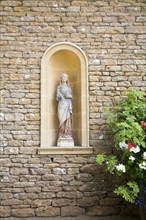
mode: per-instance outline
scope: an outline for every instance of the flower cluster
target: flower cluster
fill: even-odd
[[[128,150],[129,152],[133,152],[135,154],[139,153],[141,149],[140,148],[139,146],[135,146],[133,143],[129,143],[127,144],[124,142],[120,142],[119,144],[119,148],[121,148],[123,150]],[[142,169],[146,170],[146,151],[145,151],[142,156],[141,161],[140,159],[139,165],[140,169]],[[130,155],[129,158],[130,161],[135,161],[137,163],[138,161],[136,160],[138,160],[135,155]],[[123,173],[125,170],[124,168],[124,170]]]
[[[117,164],[119,165],[115,165],[115,167],[118,171],[122,171],[124,174],[126,171],[126,169],[124,165],[122,164]]]
[[[143,155],[144,160],[146,160],[146,152],[144,152]]]
[[[144,128],[146,128],[146,122],[141,122],[141,126]]]
[[[139,164],[139,167],[142,169],[146,170],[146,161],[143,161],[143,162]]]
[[[105,153],[97,155],[96,162],[101,165],[105,163],[108,171],[119,176],[123,176],[123,182],[125,182],[125,185],[120,185],[116,188],[115,193],[121,196],[126,200],[133,203],[135,202],[136,198],[138,198],[140,189],[142,188],[143,183],[146,183],[146,110],[146,103],[145,101],[146,95],[143,94],[143,92],[136,91],[132,91],[128,93],[128,98],[120,100],[116,105],[108,108],[107,115],[107,121],[110,128],[113,132],[115,143],[114,147],[116,148],[116,155],[106,155]],[[146,188],[143,189],[146,190]]]
[[[131,153],[132,152],[137,153],[140,151],[140,147],[139,146],[135,146],[133,143],[129,143],[127,144],[124,142],[120,142],[119,145],[120,148],[123,149],[129,149]]]

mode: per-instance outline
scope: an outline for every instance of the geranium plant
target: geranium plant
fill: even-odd
[[[114,174],[118,176],[123,177],[123,179],[119,180],[119,184],[114,192],[118,195],[122,196],[125,200],[134,203],[139,197],[139,193],[141,189],[145,190],[146,184],[146,131],[146,95],[142,92],[133,90],[128,92],[126,98],[121,99],[108,108],[106,112],[107,120],[107,124],[110,129],[113,133],[114,137],[114,141],[113,154],[108,156],[106,153],[98,154],[96,158],[96,163],[102,165],[104,164],[107,170]]]

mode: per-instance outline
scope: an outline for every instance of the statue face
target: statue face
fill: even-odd
[[[67,74],[63,74],[61,77],[61,81],[63,82],[67,82],[68,78]]]

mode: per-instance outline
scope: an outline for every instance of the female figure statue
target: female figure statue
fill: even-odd
[[[59,139],[61,138],[72,139],[72,91],[70,85],[69,87],[68,75],[65,73],[63,73],[60,78],[60,84],[57,88],[57,93],[56,98],[58,102],[58,110],[59,128]]]

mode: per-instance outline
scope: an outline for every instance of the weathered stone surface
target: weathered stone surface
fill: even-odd
[[[63,192],[58,192],[57,195],[58,198],[76,198],[77,197],[76,192],[65,192],[61,191]]]
[[[60,177],[55,175],[56,174],[46,174],[42,176],[42,180],[49,181],[53,181],[59,179],[57,180],[62,179]]]
[[[81,199],[78,199],[77,204],[78,205],[82,207],[90,206],[94,206],[99,204],[99,198],[96,196],[92,197],[85,197]]]
[[[112,206],[110,205],[114,206],[119,205],[122,201],[122,199],[120,198],[105,198],[101,200],[100,201],[100,205],[103,205],[108,206],[106,205]]]
[[[76,203],[73,199],[59,198],[57,199],[53,199],[52,204],[54,206],[62,207],[63,206],[69,206],[77,204]]]
[[[20,121],[24,119],[24,115],[19,113],[11,113],[12,114],[8,113],[8,114],[5,114],[5,119],[6,119],[6,121]],[[16,104],[18,104],[18,102],[16,102]],[[12,104],[15,104],[15,103],[12,103]],[[13,99],[14,100],[14,99]],[[11,103],[10,104],[11,104]]]
[[[77,175],[76,174],[76,179],[79,181],[83,182],[87,182],[93,180],[94,178],[95,177],[90,174],[85,173],[81,173]]]
[[[0,198],[1,202],[3,200],[9,199],[12,199],[13,195],[10,193],[2,193],[4,194],[0,194]]]
[[[53,173],[57,175],[58,174],[66,174],[66,169],[64,168],[53,168]]]
[[[118,211],[119,211],[118,208],[117,208],[110,206],[111,207],[107,206],[94,206],[90,208],[88,208],[87,215],[92,216],[98,215],[99,216],[113,215],[117,215]]]
[[[11,210],[10,206],[0,206],[0,217],[9,217],[11,214]]]
[[[80,172],[83,173],[96,174],[101,173],[102,172],[102,168],[96,165],[94,165],[88,164],[90,165],[85,165],[80,168]]]
[[[44,200],[37,199],[33,201],[31,205],[33,207],[40,207],[45,206],[43,207],[51,205],[51,200],[48,199]]]
[[[110,176],[100,167],[95,165],[96,154],[104,152],[111,153],[112,137],[107,131],[106,126],[106,120],[103,113],[105,106],[112,104],[112,99],[117,99],[124,94],[125,90],[134,89],[144,91],[146,86],[145,69],[145,19],[144,8],[145,4],[143,0],[113,1],[108,0],[104,1],[82,1],[76,0],[68,1],[24,0],[1,0],[1,52],[0,56],[1,84],[0,82],[1,95],[0,106],[1,104],[0,123],[1,134],[0,153],[0,186],[1,190],[0,195],[1,200],[0,213],[1,217],[22,217],[42,216],[46,217],[57,216],[71,216],[84,215],[98,216],[122,214],[131,214],[134,209],[134,214],[138,214],[138,211],[131,206],[130,207],[114,195],[110,193],[114,187]],[[41,118],[40,99],[41,95],[40,91],[43,86],[41,83],[41,60],[45,52],[49,47],[58,42],[69,42],[74,43],[83,50],[87,57],[88,62],[89,100],[89,118],[90,144],[94,149],[94,155],[38,155],[37,151],[40,146],[40,122]],[[62,67],[58,70],[52,67],[52,71],[66,71]],[[77,74],[75,65],[71,71]],[[51,107],[46,104],[48,109]],[[50,94],[46,98],[46,102]]]
[[[75,206],[64,206],[66,207],[62,207],[61,210],[61,216],[73,216],[84,215],[85,214],[85,210],[82,208]]]
[[[13,205],[11,206],[15,205],[19,205],[23,204],[23,201],[21,201],[17,199],[10,199],[8,200],[2,201],[2,205],[6,206],[7,205]]]
[[[30,217],[35,215],[35,213],[33,209],[29,208],[20,208],[18,209],[12,209],[12,216],[17,217]]]
[[[100,187],[99,183],[91,182],[87,182],[89,183],[85,183],[78,189],[82,192],[90,192],[97,191],[101,186]]]
[[[47,216],[50,217],[55,216],[59,216],[60,214],[60,208],[48,206],[44,207],[41,207],[36,209],[36,215],[39,216],[45,216],[43,217]]]
[[[10,170],[10,174],[13,175],[23,175],[28,174],[28,169],[26,168],[11,168]]]
[[[40,119],[40,115],[39,114],[35,114],[31,113],[32,114],[26,114],[25,117],[26,122],[27,120],[30,121],[38,121]]]
[[[14,154],[18,154],[18,152],[19,152],[17,147],[8,147],[4,148],[4,154],[9,154],[7,155],[12,154],[10,155]]]

